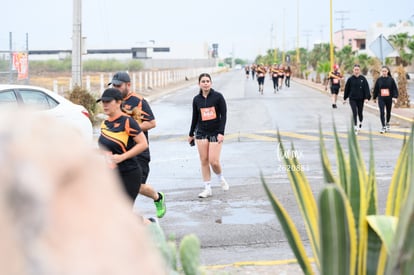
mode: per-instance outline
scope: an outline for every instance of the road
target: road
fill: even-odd
[[[201,261],[203,265],[213,265],[230,264],[235,262],[292,259],[293,256],[281,228],[266,196],[260,181],[261,172],[271,188],[293,218],[305,244],[309,247],[303,224],[282,162],[278,156],[277,129],[281,134],[283,142],[287,147],[293,143],[312,188],[316,196],[323,186],[323,181],[319,153],[319,137],[318,128],[320,123],[324,132],[325,141],[334,169],[335,163],[332,126],[334,120],[346,150],[346,133],[350,125],[351,111],[348,105],[339,104],[338,109],[332,109],[330,99],[327,95],[295,82],[291,82],[291,88],[284,88],[278,93],[274,95],[270,80],[266,77],[264,95],[259,95],[257,81],[246,80],[242,70],[225,73],[213,77],[213,88],[223,93],[228,105],[228,119],[221,160],[225,174],[231,189],[227,192],[222,191],[216,182],[213,186],[213,197],[206,199],[200,199],[196,196],[203,188],[197,150],[186,142],[190,124],[192,98],[198,91],[197,85],[186,88],[153,101],[151,105],[157,120],[157,127],[150,132],[150,145],[152,157],[149,183],[166,194],[168,211],[165,217],[159,221],[167,236],[172,234],[179,240],[185,235],[193,233],[200,238],[202,249]],[[383,213],[390,179],[406,133],[410,130],[400,126],[392,125],[392,133],[384,135],[379,134],[380,122],[377,114],[365,111],[363,129],[357,137],[367,164],[369,155],[369,130],[373,128],[373,142],[375,150],[375,160],[378,183],[379,207]],[[145,216],[153,216],[155,211],[154,207],[150,200],[141,196],[136,200],[136,206]]]

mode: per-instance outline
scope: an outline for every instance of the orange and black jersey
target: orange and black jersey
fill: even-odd
[[[121,154],[131,149],[136,144],[133,138],[141,133],[141,129],[136,121],[131,117],[127,115],[122,115],[113,120],[106,120],[102,122],[101,127],[101,134],[98,140],[99,147],[114,154]],[[120,172],[129,171],[135,169],[138,165],[137,159],[135,157],[126,160],[118,164],[118,168]]]
[[[127,97],[123,99],[122,108],[127,111],[132,111],[136,106],[140,111],[140,119],[142,122],[147,121],[151,121],[155,119],[154,115],[147,101],[143,98],[139,96],[135,93],[132,92],[127,95]],[[141,157],[150,160],[150,155],[149,146],[148,148],[138,155],[138,157]],[[144,131],[148,144],[149,142],[148,131]]]
[[[328,78],[331,82],[331,86],[340,86],[340,79],[343,77],[339,71],[334,71],[329,73],[329,78]]]
[[[222,94],[210,88],[210,91],[205,99],[201,92],[193,98],[192,110],[193,110],[191,126],[189,136],[194,136],[195,131],[205,134],[213,135],[220,134],[224,135],[226,120],[227,108],[225,100]]]

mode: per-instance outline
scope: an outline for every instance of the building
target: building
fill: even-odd
[[[341,50],[344,47],[348,45],[351,46],[353,51],[358,51],[367,49],[366,48],[366,38],[367,34],[366,31],[359,30],[353,29],[343,29],[334,33],[333,38],[334,45],[337,51]]]

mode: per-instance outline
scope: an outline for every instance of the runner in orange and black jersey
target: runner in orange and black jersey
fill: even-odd
[[[275,93],[279,90],[278,87],[278,74],[279,70],[278,69],[277,64],[275,64],[270,68],[270,72],[269,72],[272,78],[274,90],[274,94]]]
[[[131,117],[123,113],[121,109],[122,95],[118,89],[112,88],[108,88],[103,93],[101,97],[97,102],[102,102],[103,110],[108,117],[101,125],[101,133],[98,142],[99,147],[105,152],[110,168],[117,170],[126,193],[133,202],[138,194],[140,189],[142,174],[141,169],[136,156],[144,151],[148,146],[146,139],[138,123]]]
[[[129,74],[123,71],[115,73],[110,84],[120,90],[123,100],[121,107],[124,112],[131,115],[138,123],[146,138],[147,143],[149,143],[148,131],[156,127],[156,123],[154,115],[147,101],[141,96],[135,93],[131,89],[131,80]],[[150,152],[149,147],[136,157],[142,172],[141,175],[141,179],[140,194],[152,199],[153,199],[157,212],[157,217],[161,218],[166,214],[165,194],[161,192],[157,192],[154,187],[147,183],[150,170]]]
[[[123,100],[122,109],[132,116],[139,124],[141,124],[146,121],[153,121],[155,118],[153,113],[147,101],[133,92],[130,92]],[[150,152],[148,148],[137,157],[139,158],[144,158],[148,161],[150,161]],[[143,131],[145,135],[148,143],[149,142],[148,131]],[[135,111],[134,108],[138,108]]]
[[[265,75],[267,70],[266,69],[263,64],[260,64],[256,69],[257,79],[259,87],[259,93],[263,94],[263,90]]]
[[[328,76],[328,79],[331,85],[330,88],[331,93],[332,97],[332,106],[333,108],[337,108],[336,102],[337,104],[337,98],[340,88],[340,81],[343,77],[339,70],[339,66],[336,64],[334,64],[333,69],[334,70],[330,72]]]
[[[129,116],[125,114],[120,116],[114,120],[106,120],[102,122],[101,127],[101,134],[98,140],[99,144],[101,148],[114,154],[122,154],[129,150],[136,144],[133,137],[139,134],[141,130],[137,122]],[[118,169],[120,172],[124,172],[129,171],[135,168],[138,164],[136,158],[125,159],[123,162],[117,164]]]

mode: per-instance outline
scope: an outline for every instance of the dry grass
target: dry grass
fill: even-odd
[[[58,88],[58,93],[63,95],[68,91],[70,87],[70,83],[72,75],[69,73],[44,73],[40,75],[31,75],[30,80],[30,85],[40,86],[54,91],[54,82],[56,81]],[[90,82],[90,86],[91,88],[89,92],[95,95],[99,95],[101,84],[101,77],[102,73],[97,73],[89,74],[83,73],[83,83],[87,83],[87,76],[89,76]]]

